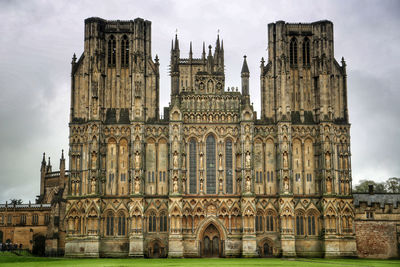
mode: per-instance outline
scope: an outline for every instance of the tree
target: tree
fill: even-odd
[[[359,184],[355,186],[354,190],[352,191],[355,193],[368,193],[369,191],[369,185],[373,185],[374,187],[374,192],[377,193],[386,193],[385,183],[376,183],[375,181],[371,180],[361,180]]]
[[[386,189],[388,193],[400,193],[400,178],[394,177],[387,179],[385,186],[386,184]]]
[[[16,205],[23,204],[22,200],[20,199],[10,199],[11,205],[15,205],[14,204]]]

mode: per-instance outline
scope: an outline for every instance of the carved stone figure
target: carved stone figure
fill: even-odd
[[[245,163],[245,168],[250,168],[251,166],[251,156],[249,151],[246,152]]]
[[[179,164],[178,161],[178,154],[175,150],[175,152],[173,156],[173,166],[176,170],[177,169]]]
[[[173,192],[176,193],[178,192],[178,180],[176,176],[173,180]]]
[[[140,155],[139,151],[136,151],[135,154],[135,167],[136,169],[140,169]]]
[[[96,180],[94,177],[91,181],[91,193],[94,194],[96,193]]]
[[[330,165],[331,165],[330,155],[328,151],[325,155],[325,161],[327,170],[328,169],[332,168],[331,167]]]
[[[134,190],[135,194],[138,194],[140,191],[140,179],[138,178],[136,178],[134,184]]]
[[[283,154],[283,166],[284,168],[288,168],[288,156],[286,150]]]
[[[284,189],[285,193],[288,193],[289,191],[289,179],[286,177],[285,176],[284,183]]]
[[[245,186],[246,192],[250,192],[251,188],[251,181],[250,177],[246,177],[246,188]]]

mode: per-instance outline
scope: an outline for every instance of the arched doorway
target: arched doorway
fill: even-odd
[[[273,255],[273,249],[272,242],[271,242],[268,240],[264,241],[259,248],[261,258],[262,257],[272,257]]]
[[[204,231],[203,236],[202,234],[201,249],[201,256],[204,257],[217,257],[221,256],[222,252],[222,244],[220,234],[218,230],[214,224],[210,224]]]
[[[165,249],[162,245],[157,239],[149,244],[148,251],[148,257],[153,258],[158,258],[165,257]]]

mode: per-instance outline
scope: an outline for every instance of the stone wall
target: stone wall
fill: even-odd
[[[364,258],[378,258],[385,259],[390,258],[399,257],[399,244],[397,231],[396,226],[396,222],[382,221],[378,221],[366,220],[362,221],[360,220],[355,222],[356,232],[357,252],[359,257]]]

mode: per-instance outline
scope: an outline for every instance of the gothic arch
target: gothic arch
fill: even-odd
[[[228,235],[226,228],[223,225],[216,217],[208,217],[200,223],[196,230],[195,235],[197,236],[197,240],[202,240],[205,231],[210,225],[214,225],[217,229],[219,231],[221,240],[226,240],[226,238]]]

